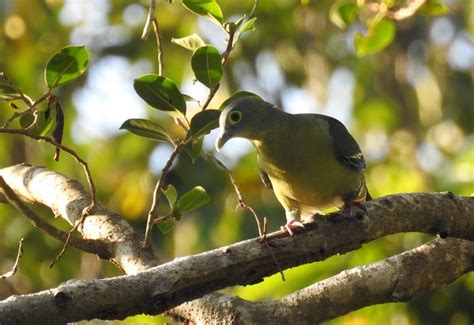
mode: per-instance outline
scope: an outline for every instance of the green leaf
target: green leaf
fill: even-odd
[[[449,11],[447,6],[441,3],[437,0],[429,0],[418,9],[417,13],[425,15],[429,15],[433,16],[445,14]]]
[[[358,56],[362,56],[379,52],[390,44],[394,40],[396,29],[395,24],[392,20],[384,19],[376,24],[372,25],[368,27],[368,33],[366,37],[360,33],[356,33],[354,40],[356,51]]]
[[[196,139],[203,136],[207,134],[212,130],[219,126],[219,122],[220,110],[214,110],[208,109],[210,110],[205,110],[197,113],[193,117],[190,122],[191,126],[190,125],[191,135]]]
[[[200,37],[200,36],[194,33],[194,34],[181,38],[176,39],[174,38],[171,39],[171,42],[189,50],[194,51],[199,48],[206,45],[206,44]]]
[[[195,51],[193,55],[191,60],[191,64],[192,68],[197,80],[198,80],[209,88],[212,88],[218,84],[222,77],[223,73],[223,69],[221,61],[222,59],[220,54],[216,48],[210,45],[201,47]]]
[[[128,119],[121,125],[120,129],[125,129],[132,133],[140,136],[158,141],[165,142],[172,142],[169,136],[164,128],[157,124],[149,120],[143,119]]]
[[[52,57],[47,64],[44,75],[47,86],[52,89],[66,84],[76,79],[84,73],[88,64],[89,56],[85,46],[67,46],[53,56]]]
[[[160,231],[164,234],[166,234],[173,230],[175,226],[175,221],[172,219],[168,219],[170,220],[163,220],[158,222],[157,225]]]
[[[214,0],[183,0],[182,2],[185,7],[189,10],[198,15],[205,16],[209,18],[213,21],[221,25],[223,21],[223,14],[221,9],[218,3]]]
[[[152,74],[144,75],[134,80],[134,88],[138,95],[149,105],[154,108],[165,111],[176,117],[180,117],[180,115],[184,115],[186,111],[186,104],[183,96],[178,89],[174,82],[167,78]]]
[[[261,97],[251,92],[245,91],[240,91],[235,93],[225,100],[221,105],[219,109],[221,111],[227,107],[230,103],[239,98],[250,97],[256,98],[257,99],[261,99]]]
[[[355,1],[349,0],[341,0],[336,2],[332,5],[330,10],[329,17],[332,23],[333,23],[338,27],[342,29],[346,28],[353,23],[359,11],[359,7],[357,5]]]
[[[234,46],[242,34],[248,31],[254,31],[255,29],[255,22],[257,18],[255,17],[254,17],[250,19],[243,24],[234,36],[233,44]]]
[[[196,162],[197,158],[201,155],[203,144],[203,138],[199,138],[201,139],[191,141],[185,145],[184,149],[191,159],[193,164]]]
[[[28,127],[32,124],[34,120],[34,116],[31,114],[26,114],[21,116],[19,122],[22,129],[26,129]]]
[[[166,188],[162,188],[162,191],[165,196],[167,199],[171,208],[172,209],[173,209],[176,203],[178,194],[176,189],[172,184],[168,184]]]
[[[196,209],[209,202],[210,198],[205,189],[201,186],[197,186],[190,191],[183,195],[178,202],[178,206],[181,212],[188,212],[192,210]]]
[[[7,85],[0,84],[0,100],[9,101],[10,101],[21,98],[21,94],[12,87],[11,87]]]
[[[50,132],[53,127],[55,123],[53,116],[50,112],[50,108],[48,110],[40,112],[39,113],[39,117],[36,129],[37,129],[37,133],[41,136],[45,136],[46,135]]]

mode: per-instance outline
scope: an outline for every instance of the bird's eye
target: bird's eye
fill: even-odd
[[[239,111],[234,111],[230,113],[229,118],[229,122],[232,124],[236,124],[240,122],[242,118],[242,113]]]

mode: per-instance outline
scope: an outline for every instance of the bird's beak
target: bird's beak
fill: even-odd
[[[221,130],[221,132],[218,137],[215,143],[215,147],[217,151],[221,151],[220,150],[224,145],[231,137],[231,135],[223,130]]]

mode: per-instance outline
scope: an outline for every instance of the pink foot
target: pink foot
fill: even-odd
[[[294,219],[289,219],[285,225],[280,227],[283,232],[287,232],[291,235],[289,236],[293,236],[294,233],[293,233],[292,229],[301,228],[304,230],[305,229],[304,225],[300,222]]]

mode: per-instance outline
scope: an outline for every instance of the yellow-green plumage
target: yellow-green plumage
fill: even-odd
[[[310,215],[321,209],[366,201],[367,195],[363,170],[365,166],[365,161],[356,142],[340,122],[327,116],[316,114],[290,114],[280,110],[258,98],[251,97],[234,100],[223,112],[220,119],[221,135],[215,144],[219,148],[231,137],[241,137],[249,139],[257,150],[259,167],[268,177],[277,198],[285,209],[288,221],[299,220],[301,215]]]

